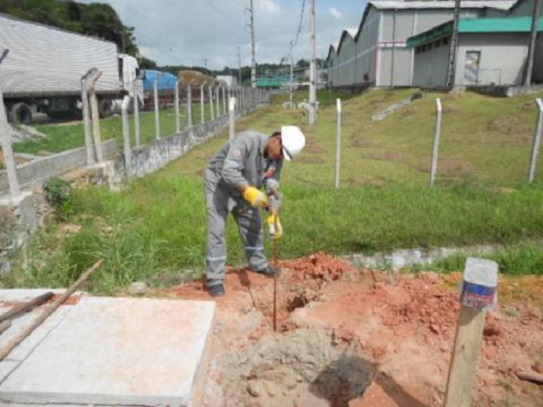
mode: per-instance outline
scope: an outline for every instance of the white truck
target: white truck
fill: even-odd
[[[117,53],[117,47],[115,43],[12,17],[4,14],[0,14],[0,56],[5,55],[0,64],[0,88],[3,94],[5,106],[9,121],[27,124],[32,123],[32,117],[35,112],[45,113],[51,118],[81,118],[81,78],[93,67],[101,71],[101,75],[95,84],[101,117],[106,117],[113,112],[114,101],[121,98],[127,92],[134,98],[133,81],[140,75],[137,60],[131,56]],[[143,104],[143,82],[138,79],[135,93]]]

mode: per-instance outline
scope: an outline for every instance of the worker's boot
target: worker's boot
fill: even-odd
[[[210,286],[209,285],[208,290],[211,296],[214,297],[218,297],[226,295],[225,294],[224,284],[217,284],[216,285]]]
[[[260,270],[256,271],[252,270],[255,272],[269,277],[274,277],[275,275],[279,276],[281,274],[281,270],[279,269],[274,268],[270,266],[265,267],[267,268]]]

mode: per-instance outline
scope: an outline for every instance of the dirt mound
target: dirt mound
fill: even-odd
[[[178,71],[178,77],[181,85],[186,86],[190,84],[193,86],[201,86],[205,81],[207,86],[214,84],[217,82],[215,78],[211,76],[202,73],[198,71],[188,70]]]
[[[223,406],[225,401],[234,406],[340,406],[358,407],[379,406],[413,406],[417,407],[442,405],[458,315],[458,290],[461,277],[458,273],[445,276],[429,273],[397,275],[355,268],[345,260],[321,253],[299,259],[278,262],[283,271],[277,282],[277,332],[273,331],[273,280],[244,269],[228,271],[226,282],[227,295],[218,299],[218,312],[214,340],[214,361],[207,383],[207,406]],[[536,385],[519,380],[514,373],[542,365],[543,315],[540,292],[529,295],[526,290],[543,286],[543,277],[512,280],[503,276],[500,282],[501,308],[487,317],[483,346],[479,362],[475,398],[480,405],[496,405],[506,401],[529,407],[536,407],[543,396],[543,389]],[[189,299],[211,300],[201,281],[171,288],[170,294]],[[345,377],[357,378],[351,383]]]

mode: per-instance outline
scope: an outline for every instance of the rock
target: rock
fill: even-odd
[[[135,282],[131,284],[130,285],[128,289],[129,294],[134,295],[140,295],[144,294],[147,290],[147,284],[144,282]]]
[[[250,395],[254,397],[259,397],[262,393],[262,388],[261,384],[257,381],[249,381],[247,386],[247,390]]]

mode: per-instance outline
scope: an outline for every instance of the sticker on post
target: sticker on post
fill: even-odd
[[[466,261],[464,276],[460,298],[461,305],[487,311],[491,311],[495,309],[497,302],[498,264],[494,261],[483,259],[470,257]]]

